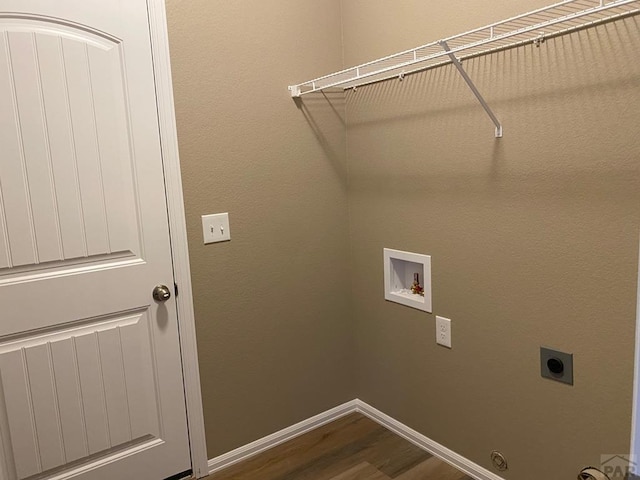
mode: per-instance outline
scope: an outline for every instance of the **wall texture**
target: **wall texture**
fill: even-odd
[[[347,94],[349,186],[353,306],[357,332],[357,393],[360,398],[477,463],[491,469],[489,454],[494,448],[504,452],[511,466],[504,478],[521,480],[574,478],[582,466],[600,463],[600,454],[629,452],[640,214],[640,65],[636,60],[640,45],[640,18],[636,17],[547,41],[540,49],[531,45],[467,61],[466,68],[504,124],[505,138],[495,140],[491,122],[452,66],[362,88]],[[469,0],[461,11],[459,2],[408,0],[343,0],[345,66],[352,65],[424,43],[549,3],[545,1]],[[384,301],[382,247],[432,254],[434,315]],[[575,353],[575,383],[573,387],[540,378],[539,347],[543,345]],[[435,345],[435,313],[452,319],[453,350]]]
[[[529,45],[464,62],[468,71],[504,123],[505,138],[495,140],[492,125],[455,70],[450,66],[363,88],[354,93],[309,96],[296,106],[284,86],[427,42],[547,4],[547,0],[468,0],[461,11],[459,2],[411,0],[277,0],[232,2],[167,0],[179,136],[189,234],[209,455],[213,457],[357,396],[488,469],[490,450],[501,449],[511,464],[506,479],[573,478],[583,465],[600,463],[600,454],[629,452],[640,214],[640,64],[635,60],[640,49],[640,18],[631,18],[547,41],[540,49]],[[383,301],[382,247],[432,254],[434,315]],[[540,378],[538,353],[542,345],[575,353],[575,385],[571,387]],[[230,211],[232,242],[202,246],[200,214]],[[453,350],[435,345],[434,314],[453,319]]]
[[[354,398],[352,327],[349,303],[347,185],[345,160],[344,97],[326,97],[297,109],[285,86],[342,67],[340,5],[338,0],[188,1],[167,0],[178,130],[187,218],[208,450],[211,458]],[[232,242],[203,246],[200,214],[230,212]]]

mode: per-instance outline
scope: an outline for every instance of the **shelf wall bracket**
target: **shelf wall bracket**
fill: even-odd
[[[289,86],[288,88],[292,97],[295,98],[299,98],[301,95],[301,89],[299,85],[295,85],[297,86]]]
[[[496,127],[495,132],[495,137],[500,139],[503,135],[503,129],[502,125],[485,100],[465,70],[460,61],[451,50],[446,41],[441,39],[438,43],[448,55],[451,61],[465,81],[477,99]]]

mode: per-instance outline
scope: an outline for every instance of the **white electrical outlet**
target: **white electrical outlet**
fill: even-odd
[[[436,342],[439,344],[452,349],[451,330],[451,320],[447,318],[436,316]]]
[[[203,215],[202,217],[203,235],[205,244],[227,241],[231,239],[230,234],[229,217],[228,213],[219,213],[221,214]]]

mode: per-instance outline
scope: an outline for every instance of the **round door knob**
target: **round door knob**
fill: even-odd
[[[159,302],[164,302],[168,300],[171,296],[171,293],[168,287],[164,285],[159,285],[154,288],[152,295],[154,299],[155,300]]]

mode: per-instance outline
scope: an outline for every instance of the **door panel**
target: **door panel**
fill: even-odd
[[[190,462],[176,312],[174,299],[158,304],[150,296],[156,284],[172,285],[173,279],[146,1],[142,0],[66,0],[59,2],[40,0],[4,0],[0,12],[0,244],[0,434],[0,480],[47,479],[105,480],[114,478],[161,479],[189,469]]]
[[[137,443],[149,442],[159,438],[162,425],[158,412],[158,390],[153,375],[152,364],[155,353],[152,348],[149,311],[142,311],[102,320],[84,325],[27,336],[6,342],[0,346],[0,370],[2,374],[2,395],[0,406],[6,413],[7,423],[2,430],[10,432],[10,440],[16,453],[15,462],[18,478],[22,479],[92,455],[109,453]]]
[[[59,261],[94,257],[100,255],[139,253],[138,210],[135,199],[132,161],[130,147],[133,141],[126,114],[130,109],[124,93],[123,49],[121,44],[83,31],[72,37],[70,28],[63,29],[42,21],[11,19],[4,22],[0,43],[0,76],[4,83],[0,89],[0,120],[2,141],[20,161],[2,165],[4,208],[3,231],[8,240],[4,249],[4,267],[30,266]]]

